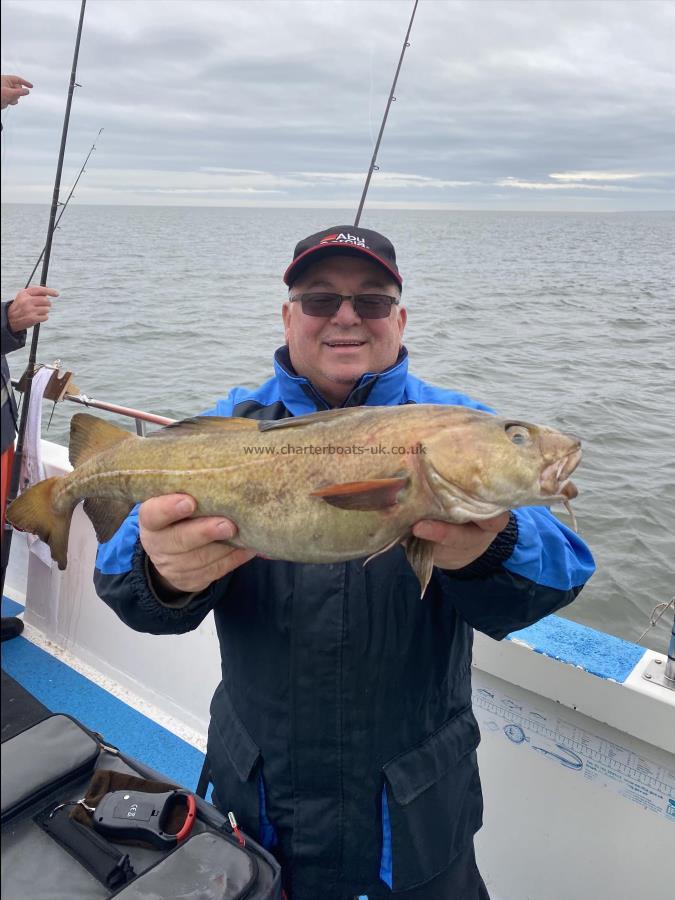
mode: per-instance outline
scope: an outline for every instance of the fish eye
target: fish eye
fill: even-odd
[[[512,442],[517,445],[524,445],[530,442],[531,438],[529,430],[527,427],[516,423],[507,423],[505,426],[505,431]]]

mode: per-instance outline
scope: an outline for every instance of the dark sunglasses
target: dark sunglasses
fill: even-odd
[[[300,300],[304,315],[326,318],[336,314],[344,300],[351,300],[356,313],[361,319],[379,319],[388,317],[393,305],[398,305],[400,299],[388,295],[376,294],[342,295],[335,293],[322,292],[301,294],[288,298],[291,302]]]

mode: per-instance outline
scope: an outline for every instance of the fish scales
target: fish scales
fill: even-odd
[[[177,423],[142,439],[88,414],[78,414],[72,419],[70,451],[74,472],[33,486],[12,504],[8,517],[16,527],[35,532],[50,543],[55,560],[64,568],[67,560],[67,532],[73,508],[82,500],[100,539],[109,539],[134,503],[164,494],[188,493],[198,502],[194,516],[228,516],[239,526],[232,544],[273,558],[306,563],[328,563],[374,555],[398,541],[417,542],[409,556],[418,571],[422,557],[426,572],[431,548],[410,537],[413,523],[425,518],[460,523],[492,517],[513,507],[568,500],[577,494],[569,479],[581,456],[579,439],[547,427],[502,418],[468,408],[419,404],[396,407],[365,407],[331,411],[267,423],[244,419],[196,418]]]

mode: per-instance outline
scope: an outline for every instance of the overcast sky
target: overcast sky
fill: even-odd
[[[410,0],[88,0],[68,142],[63,188],[68,189],[100,127],[105,129],[77,193],[78,203],[353,207],[357,204],[412,7]],[[369,195],[369,206],[568,210],[675,209],[675,1],[661,0],[421,0]],[[2,113],[2,201],[50,203],[80,5],[79,0],[2,0],[2,73],[20,74],[35,84],[32,94]]]

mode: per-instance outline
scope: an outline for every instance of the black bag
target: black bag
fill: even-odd
[[[116,750],[69,716],[55,713],[5,741],[2,746],[2,900],[89,900],[113,897],[125,900],[160,897],[164,900],[189,896],[212,900],[282,900],[280,867],[271,855],[246,835],[233,836],[229,821],[201,797],[196,797],[197,815],[189,836],[170,851],[112,842],[68,816],[73,803],[83,798],[95,770],[103,769],[156,781],[168,781],[160,774]]]

